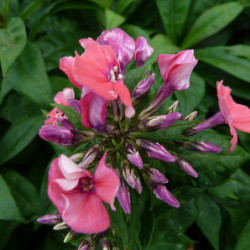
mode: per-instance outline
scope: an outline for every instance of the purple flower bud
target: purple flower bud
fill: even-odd
[[[145,61],[151,56],[153,52],[153,48],[148,44],[147,40],[143,37],[139,37],[136,39],[135,46],[134,58],[136,62],[136,66],[139,67],[143,65],[144,65]]]
[[[125,68],[128,63],[132,60],[134,53],[135,48],[135,44],[134,39],[121,29],[119,28],[115,28],[111,31],[107,30],[103,31],[96,41],[101,45],[110,45],[113,49],[115,53],[117,61],[119,62],[121,69],[121,73],[125,74]]]
[[[130,167],[127,161],[123,161],[123,174],[124,178],[130,187],[134,189],[139,193],[143,192],[142,191],[142,187],[140,179],[135,173],[133,169],[131,168]]]
[[[93,146],[88,150],[84,156],[83,160],[82,158],[81,166],[82,168],[86,168],[92,163],[96,160],[100,152],[100,145],[95,145]]]
[[[176,100],[168,109],[166,112],[166,114],[170,114],[176,112],[178,105],[178,100]]]
[[[168,179],[159,171],[158,170],[153,168],[149,168],[149,169],[148,173],[151,180],[152,181],[154,182],[152,183],[164,184],[168,183]]]
[[[59,214],[50,214],[43,216],[37,219],[37,222],[44,224],[55,224],[60,222],[61,220],[61,215]]]
[[[199,177],[198,176],[197,172],[194,170],[190,164],[181,158],[180,157],[176,157],[176,162],[178,166],[182,170],[189,175],[195,178]]]
[[[197,111],[194,111],[188,115],[187,116],[183,118],[183,120],[192,121],[194,120],[198,113]]]
[[[226,123],[225,122],[224,118],[221,112],[217,112],[217,113],[205,121],[197,125],[191,129],[186,131],[184,134],[189,136],[197,133],[207,129],[210,128]]]
[[[102,240],[101,247],[102,250],[111,250],[111,247],[109,242],[105,236]]]
[[[137,168],[142,169],[143,167],[143,162],[141,157],[139,153],[136,148],[132,145],[128,143],[127,144],[126,142],[125,147],[127,153],[127,157],[130,163],[137,167]]]
[[[191,150],[197,151],[203,153],[217,153],[221,152],[222,149],[218,146],[208,142],[202,141],[198,141],[200,142],[183,142],[182,145],[188,149]]]
[[[133,105],[136,105],[138,103],[146,96],[155,80],[155,74],[151,74],[148,78],[143,80],[138,83],[132,94]]]
[[[175,157],[168,152],[162,145],[158,143],[154,143],[150,141],[138,139],[136,140],[136,144],[144,149],[150,158],[159,159],[163,161],[170,162],[175,162]]]
[[[87,240],[83,240],[79,245],[77,249],[78,250],[88,250],[89,248],[89,242]]]
[[[122,104],[120,100],[120,99],[116,100],[115,100],[111,102],[112,109],[112,113],[114,121],[119,122],[117,121],[121,121],[123,114]]]
[[[70,130],[63,127],[56,126],[52,125],[43,125],[39,131],[39,136],[43,139],[47,141],[55,142],[56,144],[64,146],[69,146],[73,144],[74,140],[74,136],[72,132]]]
[[[150,187],[151,189],[158,199],[160,199],[170,205],[174,207],[179,207],[180,205],[180,203],[175,198],[167,189],[164,185],[159,184],[150,184]]]
[[[165,129],[167,128],[181,118],[182,114],[178,112],[171,113],[171,114],[156,116],[150,117],[143,120],[138,124],[138,127],[140,131],[152,131],[156,130]]]
[[[121,206],[125,213],[126,213],[130,214],[131,212],[130,194],[130,193],[127,187],[124,183],[124,182],[121,181],[119,189],[117,195],[117,197]]]
[[[79,100],[73,99],[69,99],[68,101],[73,108],[80,114],[82,113],[81,108],[81,104]]]

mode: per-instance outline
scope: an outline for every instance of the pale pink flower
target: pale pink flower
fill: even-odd
[[[73,231],[80,233],[90,233],[92,234],[101,232],[107,229],[110,224],[109,216],[104,206],[103,201],[108,203],[114,211],[115,210],[114,201],[120,185],[119,178],[115,170],[106,166],[105,162],[107,153],[105,152],[96,169],[93,175],[87,170],[81,168],[67,157],[63,155],[61,155],[52,162],[49,172],[48,189],[48,195],[58,210],[62,217],[62,219]]]

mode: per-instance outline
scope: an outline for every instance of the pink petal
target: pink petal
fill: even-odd
[[[124,104],[124,105],[128,106],[132,106],[131,97],[130,93],[128,89],[120,79],[119,81],[115,82],[114,86],[113,87],[114,91],[118,94],[121,100]]]
[[[93,176],[96,194],[99,198],[108,203],[109,203],[112,209],[115,210],[114,203],[115,198],[119,188],[120,183],[119,178],[115,170],[106,166],[105,162],[106,160],[107,152],[105,152],[98,165]]]
[[[85,53],[80,56],[76,53],[75,60],[73,71],[74,78],[79,85],[88,87],[97,94],[103,97],[108,100],[113,100],[117,98],[117,94],[113,90],[113,82],[111,82],[109,78],[110,76],[110,71],[115,66],[119,67],[115,59],[114,52],[110,46],[102,46],[97,43],[91,39],[83,39],[79,41],[85,49]]]
[[[82,169],[75,163],[67,157],[64,155],[60,155],[58,159],[58,165],[64,177],[69,180],[79,179],[82,177],[88,176],[88,177],[92,178],[92,177],[91,173],[87,170],[84,170]]]
[[[157,58],[157,62],[159,66],[161,75],[164,80],[165,78],[165,76],[168,68],[174,63],[176,56],[175,54],[159,54]]]
[[[232,152],[237,144],[238,138],[237,133],[233,126],[229,125],[230,127],[230,132],[233,137],[231,141],[230,142],[232,146],[229,151]]]
[[[88,233],[93,234],[98,233],[104,231],[109,227],[110,223],[109,216],[102,202],[96,195],[88,193],[82,193],[78,193],[66,194],[61,195],[65,198],[66,205],[64,210],[62,214],[63,221],[76,232],[81,233],[87,234]]]
[[[70,191],[74,189],[78,184],[79,183],[79,179],[72,180],[68,180],[64,178],[60,179],[53,180],[55,181],[53,182],[57,183],[60,188],[64,191]]]
[[[64,57],[60,59],[60,64],[59,68],[68,76],[68,78],[72,84],[79,88],[83,87],[75,81],[73,75],[73,67],[75,58],[70,56],[71,57]]]
[[[70,106],[70,104],[68,100],[70,99],[74,99],[75,96],[73,88],[64,88],[63,91],[58,92],[54,98],[54,102],[58,104],[62,104],[68,106]]]

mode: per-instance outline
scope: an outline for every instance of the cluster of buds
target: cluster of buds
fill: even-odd
[[[166,147],[158,143],[156,138],[152,141],[137,137],[138,132],[149,133],[160,130],[166,129],[179,120],[193,121],[197,114],[196,110],[184,118],[180,112],[176,112],[179,101],[175,101],[166,111],[164,115],[155,115],[159,107],[173,92],[186,90],[190,84],[190,75],[197,62],[193,50],[187,50],[171,55],[158,55],[157,62],[164,82],[150,104],[136,115],[136,106],[148,93],[155,80],[155,74],[150,73],[135,86],[131,95],[125,84],[126,76],[126,66],[134,58],[136,62],[136,67],[141,67],[154,51],[145,38],[139,37],[136,41],[121,29],[116,28],[111,31],[104,31],[95,41],[89,38],[80,40],[80,44],[85,48],[85,53],[72,57],[65,57],[60,60],[60,69],[65,72],[72,84],[82,91],[80,100],[76,100],[73,89],[65,89],[57,94],[54,100],[57,105],[70,107],[78,116],[82,126],[73,125],[69,118],[60,110],[60,106],[56,106],[49,114],[44,126],[40,129],[39,134],[42,139],[64,146],[76,147],[81,144],[88,142],[91,147],[84,152],[79,148],[78,152],[68,157],[61,155],[52,162],[49,174],[49,182],[48,193],[50,198],[59,211],[59,215],[53,215],[42,217],[37,221],[48,223],[58,223],[53,229],[71,229],[66,241],[78,234],[91,234],[83,240],[78,249],[87,249],[94,244],[97,240],[102,239],[103,249],[110,249],[110,244],[105,237],[104,231],[109,232],[110,221],[109,216],[102,202],[108,203],[111,209],[115,210],[114,201],[116,197],[125,213],[131,213],[131,207],[130,192],[134,189],[139,195],[143,190],[143,182],[149,187],[157,198],[174,207],[179,207],[180,203],[165,186],[169,181],[160,171],[143,162],[144,156],[177,165],[183,171],[196,179],[199,175],[188,162]],[[223,103],[223,94],[220,94],[220,89],[225,87],[219,82],[219,103],[221,111],[213,117],[189,130],[183,133],[187,136],[192,135],[212,126],[227,123],[231,128],[240,126],[235,117],[225,112],[227,100]],[[197,142],[181,141],[181,136],[180,140],[172,141],[173,144],[180,145],[188,149],[204,153],[212,152],[219,153],[221,148],[208,142],[201,141]]]

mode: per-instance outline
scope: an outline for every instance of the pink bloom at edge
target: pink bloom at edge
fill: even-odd
[[[109,227],[110,223],[109,215],[104,206],[103,201],[109,204],[113,210],[115,210],[114,201],[120,185],[119,178],[115,170],[106,166],[105,162],[107,153],[105,152],[98,165],[93,175],[87,170],[81,168],[76,164],[64,155],[61,155],[52,162],[49,172],[48,191],[49,196],[61,215],[64,222],[77,233],[90,233],[92,234],[104,231]]]
[[[80,40],[80,44],[85,48],[85,52],[81,55],[76,54],[76,57],[65,57],[60,60],[60,69],[66,73],[70,81],[77,87],[81,89],[84,87],[88,87],[91,91],[107,100],[115,100],[119,96],[124,105],[126,106],[130,112],[127,112],[127,117],[132,117],[134,114],[134,110],[132,105],[130,92],[123,82],[119,77],[120,68],[119,64],[116,59],[114,51],[112,47],[107,45],[101,45],[97,42],[89,38]]]
[[[223,86],[223,81],[219,81],[221,82],[217,82],[217,92],[219,108],[224,118],[226,123],[230,126],[230,131],[233,137],[231,141],[232,147],[231,146],[230,151],[231,153],[234,149],[237,143],[238,139],[237,134],[235,128],[240,130],[244,132],[250,133],[250,110],[247,106],[235,103],[233,99],[230,94],[232,90],[228,87]]]

